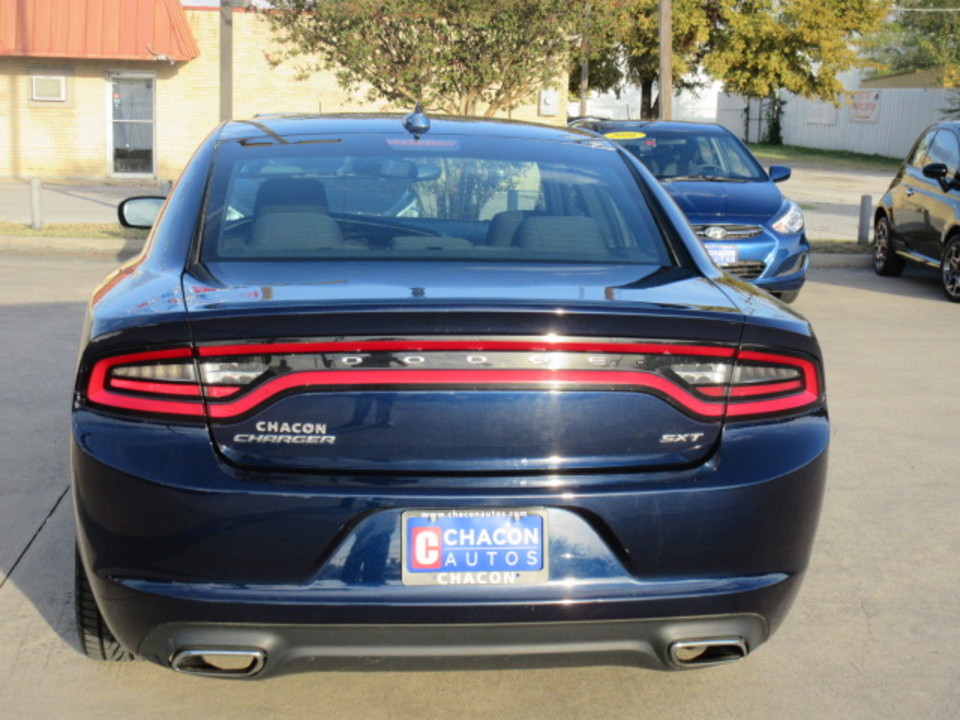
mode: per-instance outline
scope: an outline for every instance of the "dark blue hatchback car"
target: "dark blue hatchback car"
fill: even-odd
[[[829,434],[820,351],[807,321],[751,286],[717,270],[664,189],[630,152],[589,132],[511,123],[384,116],[276,117],[223,124],[201,145],[153,223],[160,198],[133,198],[119,208],[125,224],[154,227],[145,252],[113,273],[93,295],[84,331],[73,408],[72,473],[77,529],[76,599],[80,639],[90,657],[115,660],[139,656],[184,673],[247,678],[300,669],[361,667],[394,659],[405,667],[495,660],[498,664],[621,663],[676,669],[733,661],[758,648],[782,622],[807,566],[823,492]]]
[[[642,161],[664,186],[684,212],[715,262],[725,270],[766,290],[787,303],[795,300],[805,280],[810,248],[804,232],[804,218],[799,206],[783,196],[775,184],[790,179],[790,168],[774,165],[766,172],[743,143],[724,127],[708,123],[608,121],[585,119],[575,122],[574,126],[593,130],[621,144]]]

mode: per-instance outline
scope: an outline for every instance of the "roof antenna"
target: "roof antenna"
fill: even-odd
[[[418,101],[413,112],[405,117],[403,121],[404,128],[413,135],[416,140],[419,140],[421,136],[428,132],[430,128],[430,119],[424,114],[421,102]]]

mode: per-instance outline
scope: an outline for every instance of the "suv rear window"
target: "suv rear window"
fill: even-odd
[[[285,138],[285,143],[229,141],[219,146],[205,212],[201,256],[204,261],[364,259],[389,260],[433,259],[670,264],[667,248],[635,176],[618,153],[593,143],[577,144],[482,137],[427,136],[418,140],[405,133],[397,136],[351,135],[340,138]]]

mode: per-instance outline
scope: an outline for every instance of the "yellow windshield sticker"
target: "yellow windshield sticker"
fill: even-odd
[[[640,139],[645,138],[646,134],[641,132],[625,131],[618,131],[616,132],[606,133],[604,137],[615,140]]]

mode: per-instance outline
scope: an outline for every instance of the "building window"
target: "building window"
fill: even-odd
[[[65,76],[43,75],[33,75],[31,78],[31,98],[33,101],[52,102],[64,102],[67,98],[67,84]]]

